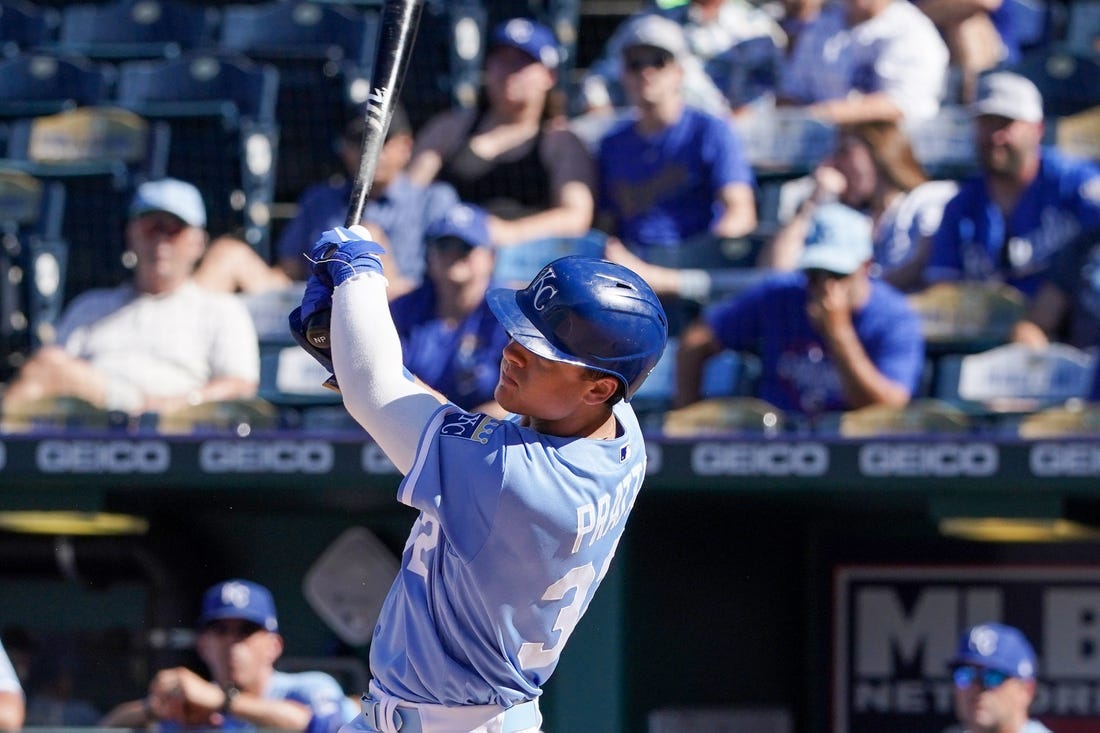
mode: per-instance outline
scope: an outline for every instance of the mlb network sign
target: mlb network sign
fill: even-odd
[[[962,566],[840,566],[834,572],[832,733],[938,733],[954,721],[953,688],[947,667],[963,630],[974,624],[995,620],[1017,626],[1031,639],[1038,656],[1038,689],[1031,713],[1059,733],[1100,732],[1100,568],[1047,566],[991,567]]]

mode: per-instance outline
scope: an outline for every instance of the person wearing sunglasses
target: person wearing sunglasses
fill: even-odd
[[[610,235],[604,257],[638,272],[665,302],[666,312],[679,310],[668,296],[697,301],[705,299],[710,291],[710,278],[700,265],[696,258],[719,250],[725,243],[744,239],[756,226],[755,180],[742,140],[727,121],[687,104],[683,96],[684,62],[690,55],[680,25],[654,14],[636,17],[624,32],[622,43],[622,81],[634,113],[613,126],[600,142],[597,157],[598,174],[597,227]]]
[[[1029,707],[1035,695],[1037,663],[1033,648],[1023,633],[1017,628],[999,623],[986,623],[969,628],[961,635],[957,653],[949,662],[953,680],[955,713],[960,725],[949,729],[951,733],[1049,733],[1049,729],[1040,722],[1029,717]]]

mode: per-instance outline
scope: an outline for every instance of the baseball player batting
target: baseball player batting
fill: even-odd
[[[494,289],[487,294],[490,307],[512,338],[503,351],[495,399],[514,416],[502,421],[442,403],[403,373],[400,343],[389,313],[378,245],[367,240],[365,228],[326,231],[311,253],[316,262],[300,308],[290,317],[299,342],[338,377],[345,405],[404,475],[397,500],[421,511],[403,550],[402,565],[380,613],[370,650],[371,682],[359,715],[342,733],[537,732],[542,724],[538,698],[566,643],[606,573],[643,480],[646,461],[643,437],[629,400],[661,356],[667,339],[666,315],[651,289],[629,269],[601,260],[571,256],[549,263],[524,290]],[[312,312],[331,306],[331,352],[311,346],[300,330]]]

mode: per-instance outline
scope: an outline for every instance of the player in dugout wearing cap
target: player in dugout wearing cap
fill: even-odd
[[[645,475],[645,442],[629,400],[661,356],[667,339],[667,318],[652,290],[632,271],[603,260],[571,256],[550,262],[523,290],[493,288],[487,295],[489,306],[511,338],[504,348],[494,397],[511,416],[502,420],[456,408],[420,387],[403,371],[400,341],[390,317],[378,245],[364,239],[364,228],[327,231],[311,254],[315,264],[301,307],[291,314],[291,329],[303,347],[334,372],[346,407],[404,476],[396,498],[420,512],[406,543],[399,572],[384,603],[370,648],[371,681],[360,714],[344,733],[446,732],[529,733],[542,727],[538,698],[564,647],[606,573]],[[318,348],[305,334],[317,313],[331,308],[330,348]]]
[[[327,673],[316,671],[289,673],[274,669],[284,648],[272,595],[266,587],[250,581],[234,579],[215,584],[205,592],[197,624],[196,651],[213,678],[208,681],[186,667],[165,668],[154,675],[145,698],[120,704],[99,722],[103,727],[136,727],[154,725],[163,730],[190,727],[248,729],[261,728],[322,733],[333,728],[333,720],[349,721],[357,714],[355,703],[345,695],[338,682]]]

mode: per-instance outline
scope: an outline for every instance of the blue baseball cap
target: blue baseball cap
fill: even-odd
[[[206,226],[206,212],[202,197],[197,188],[191,184],[174,178],[166,178],[158,180],[145,182],[138,187],[132,200],[130,208],[130,217],[134,218],[152,212],[165,212],[177,217],[188,225],[201,228]]]
[[[560,63],[560,53],[557,41],[552,31],[546,26],[526,18],[516,18],[500,23],[494,30],[490,39],[490,48],[498,46],[508,46],[518,49],[553,71]]]
[[[798,267],[802,270],[824,270],[843,275],[850,275],[873,257],[872,228],[869,217],[843,204],[829,203],[818,207],[813,214]]]
[[[456,238],[471,248],[491,245],[488,227],[488,213],[480,207],[466,204],[461,204],[451,208],[445,216],[431,223],[425,233],[425,239],[428,244]]]
[[[997,623],[988,623],[971,627],[961,635],[957,653],[948,666],[974,665],[995,670],[1022,679],[1034,679],[1037,665],[1034,650],[1021,631],[1011,626]]]
[[[246,580],[234,579],[215,584],[205,592],[202,602],[202,611],[198,620],[198,626],[202,628],[219,619],[240,619],[254,623],[271,632],[278,632],[278,626],[274,602],[270,590],[260,585]]]

